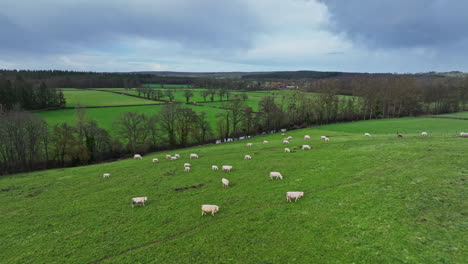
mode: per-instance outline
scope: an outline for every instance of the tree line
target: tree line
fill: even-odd
[[[14,80],[4,79],[0,78],[0,109],[2,108],[6,111],[13,109],[14,105],[18,105],[25,109],[34,109],[57,108],[65,107],[66,101],[61,89],[52,88],[47,86],[44,82],[37,84],[33,84],[24,80],[21,76],[17,76]]]
[[[19,78],[10,83],[7,89],[1,89],[2,95],[11,93],[12,89],[26,92],[22,93],[16,92],[12,100],[5,109],[0,109],[0,170],[1,174],[48,168],[89,164],[124,157],[129,155],[210,142],[277,131],[284,128],[292,129],[337,122],[398,117],[422,114],[437,114],[458,111],[467,109],[467,92],[468,82],[466,78],[435,78],[417,79],[410,76],[373,76],[350,79],[325,79],[302,84],[303,89],[319,93],[313,94],[297,90],[263,97],[259,102],[257,111],[247,105],[245,98],[240,95],[233,96],[229,91],[221,89],[201,90],[199,94],[207,100],[211,97],[229,98],[223,105],[223,111],[213,120],[209,120],[205,112],[198,113],[180,104],[166,103],[158,113],[144,114],[129,112],[123,114],[115,122],[111,133],[99,127],[98,123],[87,115],[85,108],[76,108],[75,122],[71,124],[63,123],[51,126],[38,116],[20,109],[35,109],[23,106],[41,104],[38,102],[54,102],[51,95],[46,95],[45,90],[55,91],[59,94],[57,89],[31,85],[19,88],[28,84]],[[188,90],[186,97],[188,102],[194,91]],[[31,104],[20,101],[33,98]],[[341,95],[346,90],[350,95]],[[6,99],[1,105],[7,105]]]

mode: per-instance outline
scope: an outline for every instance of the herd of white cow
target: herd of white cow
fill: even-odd
[[[202,215],[209,213],[213,215],[219,211],[219,205],[201,205]],[[304,196],[304,192],[294,191],[295,192],[290,191],[286,193],[286,201],[290,203],[293,198],[296,202],[300,197]],[[131,204],[133,208],[136,205],[145,205],[145,201],[147,201],[149,197],[136,197],[131,199]],[[269,172],[269,180],[278,179],[283,179],[283,175],[279,172]],[[222,165],[222,172],[231,172],[234,166],[228,165]],[[229,180],[223,177],[221,181],[223,188],[229,188]],[[166,159],[172,160],[176,160],[180,158],[180,154],[175,154],[174,156],[166,155]],[[191,168],[191,163],[184,163],[184,172],[190,172]],[[293,138],[290,136],[283,139],[282,144],[289,144],[289,140]],[[302,145],[301,148],[303,150],[311,150],[311,145]],[[193,153],[188,157],[191,159],[198,159],[199,157],[197,154]],[[321,136],[320,139],[326,141],[324,142],[328,142],[331,140],[326,136]],[[133,159],[142,159],[143,157],[139,154],[135,154]],[[251,160],[253,156],[249,155],[245,155],[244,158],[246,160]],[[102,178],[110,178],[110,173],[104,173]],[[462,132],[460,134],[461,137],[468,137],[468,133]],[[219,170],[219,166],[213,165],[211,167],[212,170]],[[304,135],[304,140],[309,140],[312,138],[308,135]],[[284,152],[289,153],[292,151],[288,148],[284,148]],[[428,136],[428,132],[422,132],[420,136]],[[253,146],[253,143],[248,143],[245,145],[249,148]],[[153,158],[152,161],[154,163],[159,162],[158,158]],[[372,135],[369,133],[364,133],[364,136],[369,137]],[[265,139],[262,144],[268,144],[269,142]],[[281,135],[284,136],[284,133]]]

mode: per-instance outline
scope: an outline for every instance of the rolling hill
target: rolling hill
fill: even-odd
[[[398,119],[354,122],[286,132],[293,137],[289,146],[294,152],[284,154],[281,134],[275,134],[222,144],[196,147],[174,151],[153,153],[140,160],[127,159],[103,164],[14,175],[0,178],[0,262],[7,263],[301,263],[463,263],[466,258],[466,181],[468,174],[466,154],[468,139],[458,137],[457,132],[468,129],[468,121],[431,118],[404,118]],[[201,216],[200,204],[218,204],[221,210],[214,216]],[[305,196],[296,202],[285,203],[286,191],[305,191]],[[146,206],[131,208],[130,199],[139,196],[149,196]],[[210,170],[211,165],[234,165],[232,173]],[[268,180],[269,171],[280,171],[284,180]],[[173,162],[165,159],[163,155],[179,153],[182,158]],[[221,177],[231,180],[231,188],[222,189]],[[310,144],[313,148],[309,152],[298,149],[301,144]],[[187,173],[182,170],[185,162],[192,163],[192,171]],[[189,160],[189,153],[197,153],[201,159]],[[327,135],[332,140],[326,143],[318,138]],[[396,129],[405,134],[403,138],[395,137]],[[253,160],[242,160],[245,153],[252,155]],[[429,137],[420,137],[420,131],[429,131]],[[102,173],[112,173],[108,179],[102,179]],[[246,148],[246,142],[254,142],[253,148]],[[373,137],[363,137],[364,132],[371,132]],[[312,140],[303,140],[305,134],[311,135]],[[153,157],[159,158],[159,163],[150,162]],[[260,144],[264,140],[269,140],[270,144]]]

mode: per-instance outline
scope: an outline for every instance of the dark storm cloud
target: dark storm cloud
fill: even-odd
[[[30,1],[21,0],[8,2],[0,11],[0,33],[2,37],[0,44],[0,50],[16,51],[21,52],[50,52],[71,51],[82,48],[102,48],[110,45],[124,38],[141,38],[149,40],[164,40],[178,43],[190,48],[215,49],[244,49],[250,47],[252,37],[260,26],[255,17],[242,2],[236,1],[203,0],[199,1],[187,0],[157,1],[144,0],[128,1],[113,0],[107,1],[74,1],[72,2],[51,0],[41,1]]]
[[[468,1],[463,0],[343,0],[320,0],[327,5],[332,16],[332,20],[336,23],[336,31],[344,30],[354,40],[363,41],[370,46],[380,48],[433,47],[438,48],[466,41],[468,34],[468,16],[466,12],[468,8]]]

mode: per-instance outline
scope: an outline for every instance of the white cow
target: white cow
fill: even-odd
[[[134,159],[142,159],[142,156],[139,154],[135,154],[134,157]]]
[[[324,139],[328,137],[325,136],[321,136],[320,139],[322,140],[326,140]]]
[[[289,144],[289,141],[287,140],[283,140],[283,144]]]
[[[308,145],[302,145],[301,148],[303,150],[307,150],[305,149],[311,150],[311,147]]]
[[[427,132],[423,132],[422,131],[421,136],[427,136],[429,134]]]
[[[244,158],[245,160],[249,160],[253,158],[249,155],[245,155]]]
[[[288,136],[287,139],[287,140],[291,140],[293,137],[292,136]]]
[[[285,133],[282,133],[281,136],[285,136]]]
[[[252,147],[253,143],[247,143],[247,147]]]
[[[180,155],[179,154],[175,154],[174,157],[178,158],[176,159],[180,158]]]
[[[190,153],[190,159],[194,158],[198,159],[200,157],[196,154],[192,153],[191,155]]]
[[[103,178],[108,178],[110,175],[110,173],[104,173],[103,176]]]
[[[133,208],[135,204],[142,204],[143,206],[145,205],[145,201],[147,201],[148,197],[134,197],[136,198],[132,198],[132,204],[131,202],[132,208]]]
[[[305,192],[287,192],[286,194],[286,198],[287,202],[291,202],[291,199],[295,199],[295,201],[296,201],[305,194],[303,193]]]
[[[214,165],[212,165],[211,168],[213,170],[219,170],[218,166]]]
[[[158,162],[159,160],[157,158],[153,158],[152,161],[154,163]]]
[[[468,137],[468,133],[464,132],[461,132],[460,135],[462,137]]]
[[[215,213],[219,211],[219,206],[215,205],[202,205],[201,208],[202,212],[202,216],[206,214],[207,213],[211,213],[211,214],[213,217]]]
[[[369,136],[370,138],[371,134],[369,133],[364,133],[364,136]]]
[[[310,139],[310,136],[309,135],[305,135],[304,138],[304,140],[306,140]]]
[[[166,157],[165,155],[166,159],[171,159],[173,157],[170,155],[166,155]]]
[[[324,139],[326,142],[330,141],[330,139],[328,137]]]
[[[270,178],[270,180],[274,178],[276,179],[280,178],[278,179],[283,179],[283,176],[278,172],[270,172],[269,176]]]
[[[265,141],[264,139],[263,144],[268,144],[269,143],[266,139]]]
[[[190,172],[191,168],[189,167],[184,167],[184,171],[186,172]]]
[[[284,148],[284,152],[289,153],[292,151],[288,148]]]
[[[232,170],[233,166],[229,165],[223,165],[222,167],[222,171],[230,172]]]
[[[177,157],[174,156],[169,159],[173,160],[177,160]]]
[[[192,165],[189,163],[184,163],[184,167],[190,167]]]
[[[230,187],[229,186],[229,180],[228,180],[224,178],[222,178],[222,183],[224,188]]]

